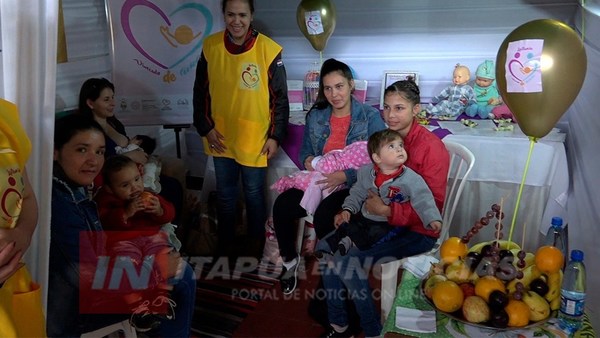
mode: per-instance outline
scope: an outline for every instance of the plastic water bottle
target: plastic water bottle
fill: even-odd
[[[553,217],[551,221],[551,226],[548,230],[545,239],[545,245],[550,245],[555,247],[562,251],[565,263],[563,266],[563,269],[566,264],[569,252],[568,247],[568,237],[566,231],[566,227],[563,227],[563,221],[561,217]]]
[[[586,277],[585,266],[583,262],[584,255],[582,251],[574,249],[571,253],[571,258],[565,270],[561,290],[561,303],[558,318],[560,328],[571,335],[581,328],[584,312],[586,285]]]

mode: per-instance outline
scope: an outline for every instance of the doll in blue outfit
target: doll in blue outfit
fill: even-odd
[[[448,86],[437,95],[432,98],[430,104],[424,109],[429,113],[435,116],[441,116],[454,117],[459,115],[465,111],[466,107],[475,102],[475,94],[473,89],[468,83],[470,76],[470,72],[467,66],[457,64],[453,72],[453,78],[452,85]]]
[[[494,62],[490,60],[486,60],[478,66],[475,81],[473,87],[476,98],[476,102],[469,105],[466,109],[466,114],[471,117],[479,116],[481,118],[496,118],[492,112],[493,109],[503,103],[495,81],[495,67]]]

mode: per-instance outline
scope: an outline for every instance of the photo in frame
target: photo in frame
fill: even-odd
[[[389,70],[391,71],[385,71],[382,82],[380,101],[380,107],[383,107],[384,101],[384,93],[386,88],[390,85],[397,81],[403,80],[407,80],[412,79],[417,85],[419,84],[418,80],[418,72],[414,71],[395,71]]]

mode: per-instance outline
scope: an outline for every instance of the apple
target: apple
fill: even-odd
[[[466,282],[468,283],[463,283],[459,284],[459,286],[462,290],[465,298],[475,295],[475,287],[472,283]]]
[[[151,206],[151,201],[154,196],[151,192],[145,191],[141,193],[141,198],[146,208]]]

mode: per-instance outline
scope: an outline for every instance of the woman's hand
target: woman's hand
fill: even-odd
[[[261,150],[261,155],[267,155],[267,159],[271,159],[276,153],[278,149],[278,146],[277,141],[273,140],[275,139],[268,138],[263,147]]]
[[[376,193],[369,189],[367,198],[365,201],[365,207],[368,213],[375,215],[383,216],[387,217],[391,216],[391,207],[385,204],[380,196]]]
[[[15,242],[11,242],[1,246],[0,251],[0,283],[5,282],[20,266],[20,261],[22,257],[23,252],[19,250],[15,250],[16,246]]]
[[[223,142],[226,138],[219,132],[214,128],[213,128],[206,136],[210,149],[210,151],[215,152],[219,154],[224,152],[227,148]]]
[[[344,172],[342,171],[338,171],[330,174],[322,174],[325,178],[325,179],[315,182],[319,185],[323,185],[323,190],[328,189],[329,192],[334,192],[335,188],[342,184],[346,182],[346,176]]]
[[[148,161],[148,154],[147,154],[143,151],[138,150],[134,150],[124,153],[123,154],[123,155],[128,157],[134,161],[135,162],[141,164],[146,164]]]

